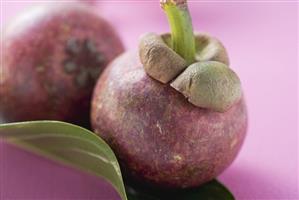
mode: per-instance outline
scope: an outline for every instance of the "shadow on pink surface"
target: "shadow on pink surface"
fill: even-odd
[[[221,175],[219,179],[229,188],[236,198],[238,200],[298,200],[298,189],[296,189],[297,183],[291,184],[289,180],[283,179],[281,177],[259,168],[255,167],[253,163],[245,165],[243,163],[239,165],[233,165]],[[277,177],[276,181],[273,182],[273,176]]]
[[[113,200],[120,200],[115,190],[106,182],[99,178],[88,175],[48,160],[42,158],[13,146],[0,141],[0,164],[1,168],[0,173],[1,180],[0,185],[0,200],[15,199],[90,199]]]

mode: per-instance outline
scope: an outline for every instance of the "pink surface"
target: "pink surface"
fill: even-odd
[[[229,52],[232,67],[241,78],[248,105],[250,120],[248,134],[243,148],[235,162],[219,178],[228,186],[238,199],[244,200],[251,199],[298,199],[298,116],[298,87],[297,83],[298,51],[298,3],[294,2],[259,2],[251,3],[242,2],[236,3],[230,2],[216,3],[198,2],[192,1],[190,5],[195,30],[208,32],[222,40]],[[114,200],[118,199],[117,195],[110,186],[98,179],[64,167],[1,143],[0,144],[0,199],[93,199]],[[157,1],[107,1],[98,3],[98,11],[113,23],[122,37],[128,49],[136,48],[139,35],[145,32],[162,32],[168,31],[167,21]],[[28,2],[20,3],[4,0],[1,14],[4,25],[10,20],[21,10],[33,4]]]

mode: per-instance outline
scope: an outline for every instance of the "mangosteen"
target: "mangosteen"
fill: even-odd
[[[32,8],[16,18],[8,26],[4,32],[4,36],[1,42],[3,48],[1,54],[0,105],[0,114],[5,122],[9,122],[35,120],[59,120],[73,123],[81,125],[85,125],[89,123],[90,104],[92,91],[97,79],[109,62],[118,55],[123,52],[124,48],[120,39],[111,25],[107,22],[93,9],[84,3],[56,3],[39,5]]]
[[[240,81],[237,75],[229,66],[229,62],[226,50],[219,40],[209,35],[201,33],[194,34],[187,6],[186,0],[163,0],[161,5],[169,19],[172,34],[159,34],[150,33],[143,35],[140,40],[138,52],[126,52],[113,61],[106,69],[98,81],[93,96],[91,117],[93,130],[110,144],[120,161],[123,172],[130,178],[156,187],[167,188],[183,188],[196,187],[213,179],[231,164],[239,151],[245,137],[247,125],[247,113]]]

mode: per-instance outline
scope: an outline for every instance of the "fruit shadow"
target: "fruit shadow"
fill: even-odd
[[[112,186],[102,179],[86,174],[74,169],[64,166],[28,152],[0,140],[0,199],[94,199],[121,200]]]
[[[270,170],[265,170],[260,167],[251,165],[247,163],[248,164],[237,165],[233,165],[218,178],[223,184],[227,186],[232,193],[233,193],[237,200],[271,200],[294,199],[298,199],[298,192],[295,185],[290,184],[290,181],[280,176],[281,175],[271,173]]]

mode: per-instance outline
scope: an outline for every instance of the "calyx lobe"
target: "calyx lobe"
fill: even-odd
[[[186,61],[173,50],[165,43],[160,35],[153,33],[147,33],[141,37],[139,44],[139,55],[145,70],[148,75],[159,81],[163,83],[167,83],[173,79],[181,72],[187,67]]]
[[[211,37],[207,34],[199,33],[195,35],[196,49],[196,62],[188,66],[186,61],[171,48],[171,38],[170,34],[159,35],[154,33],[147,33],[141,37],[139,44],[139,54],[141,62],[142,63],[147,74],[153,78],[163,83],[171,83],[169,85],[185,96],[189,102],[198,107],[210,109],[219,112],[225,112],[241,98],[242,94],[240,81],[236,73],[228,67],[229,63],[228,57],[225,49],[221,42],[215,38]]]

